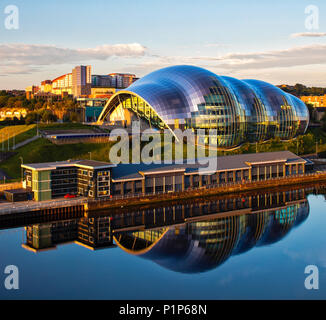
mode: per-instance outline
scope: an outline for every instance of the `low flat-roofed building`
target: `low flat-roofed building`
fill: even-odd
[[[31,189],[34,193],[36,200],[46,200],[63,196],[67,193],[95,198],[130,195],[151,195],[159,193],[165,193],[183,191],[190,189],[203,188],[210,186],[219,186],[229,183],[242,183],[250,181],[260,181],[296,175],[305,173],[307,161],[289,151],[273,152],[237,155],[197,160],[192,163],[170,164],[121,164],[115,165],[104,162],[87,160],[78,160],[22,165],[25,170],[26,187]]]
[[[25,201],[33,199],[32,192],[27,191],[26,189],[20,188],[21,189],[16,189],[6,190],[2,191],[4,192],[5,199],[8,201],[13,202]]]
[[[68,194],[75,195],[86,196],[92,198],[110,197],[110,170],[113,165],[105,162],[89,160],[69,160],[67,161],[45,163],[25,164],[21,165],[24,170],[24,176],[26,188],[34,192],[34,199],[38,201],[45,200],[49,200],[55,198],[63,197]]]
[[[112,169],[111,181],[111,193],[114,195],[139,194],[151,194],[169,192],[182,191],[192,188],[198,188],[205,187],[209,185],[219,185],[227,183],[241,183],[247,181],[259,181],[305,173],[305,166],[307,161],[289,151],[283,151],[279,152],[273,152],[237,155],[217,157],[212,169],[206,169],[208,164],[187,164],[161,165],[129,164],[121,164]]]

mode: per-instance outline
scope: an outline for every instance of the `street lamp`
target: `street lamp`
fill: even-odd
[[[88,152],[88,153],[90,156],[90,161],[92,159],[91,156],[91,152]]]

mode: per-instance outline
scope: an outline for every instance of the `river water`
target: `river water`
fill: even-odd
[[[89,218],[66,219],[23,225],[0,226],[0,299],[217,299],[326,299],[326,205],[323,187],[318,186],[304,189],[297,188],[234,196],[196,199],[157,207],[143,207],[127,211],[105,212]],[[4,283],[7,276],[4,272],[7,265],[17,266],[19,273],[19,290],[7,290]],[[305,268],[310,265],[318,267],[319,290],[308,290],[305,286]]]

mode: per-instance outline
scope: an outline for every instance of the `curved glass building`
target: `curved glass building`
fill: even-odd
[[[275,136],[287,140],[305,133],[309,122],[309,113],[305,104],[299,99],[266,82],[255,80],[238,80],[234,78],[217,75],[207,70],[194,66],[183,65],[165,68],[151,73],[137,81],[125,90],[120,91],[111,97],[99,118],[99,122],[107,121],[112,122],[122,121],[129,124],[134,120],[140,120],[154,128],[165,129],[191,129],[195,132],[199,129],[216,129],[218,146],[226,148],[235,147],[245,142],[254,142],[267,140]]]

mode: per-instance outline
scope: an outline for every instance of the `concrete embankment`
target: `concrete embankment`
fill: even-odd
[[[307,184],[312,184],[320,182],[326,182],[326,170],[325,172],[308,174],[293,177],[289,177],[259,181],[249,182],[238,184],[228,184],[216,187],[212,186],[207,188],[203,187],[199,189],[189,190],[173,193],[157,194],[148,196],[132,197],[126,197],[104,201],[89,201],[85,206],[85,212],[88,212],[102,210],[113,208],[123,208],[149,204],[173,201],[217,195],[226,195],[244,192],[266,189],[279,188],[283,186],[303,186]]]
[[[89,216],[89,214],[96,214],[102,211],[108,212],[108,210],[113,213],[119,211],[127,212],[133,208],[141,206],[156,206],[165,203],[180,203],[186,201],[197,201],[194,199],[206,199],[212,196],[219,196],[226,197],[238,195],[239,197],[247,193],[260,192],[267,189],[280,192],[281,190],[289,187],[294,188],[304,188],[311,186],[326,185],[326,171],[317,173],[303,175],[299,176],[282,178],[251,182],[250,181],[239,184],[227,184],[220,186],[210,186],[197,189],[171,193],[164,193],[147,196],[114,198],[101,201],[97,200],[93,201],[87,198],[65,199],[61,199],[38,202],[31,201],[27,202],[7,203],[0,204],[0,222],[12,220],[23,220],[31,216],[43,216],[48,217],[52,216],[73,217],[75,213],[81,216]],[[2,185],[6,190],[9,186]],[[11,183],[10,187],[14,187]]]

